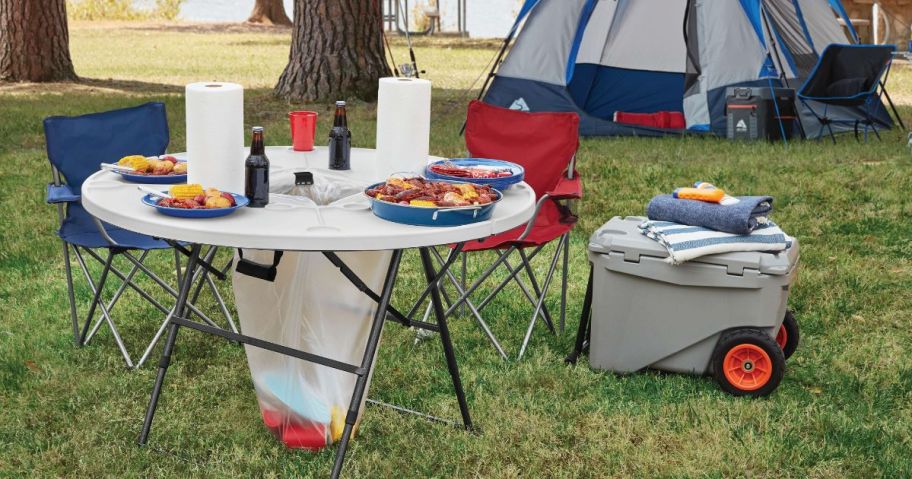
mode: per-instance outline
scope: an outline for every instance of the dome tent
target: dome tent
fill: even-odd
[[[839,0],[526,0],[504,44],[503,63],[495,62],[496,74],[483,99],[488,104],[531,111],[573,111],[581,116],[580,133],[585,136],[656,136],[694,131],[725,135],[725,89],[732,86],[790,87],[797,90],[814,67],[819,53],[830,43],[850,43],[836,17],[850,22]],[[614,112],[653,113],[661,111],[683,112],[688,130],[670,130],[613,123]],[[874,117],[880,127],[888,128],[893,124],[882,104],[877,104]],[[861,110],[845,107],[836,111],[830,106],[830,112],[843,118],[863,118]],[[797,104],[803,124],[812,125],[817,121],[805,105]],[[834,129],[851,130],[852,126],[834,125]],[[805,128],[808,134],[817,135],[817,128]],[[506,48],[514,37],[515,41],[507,54]],[[854,31],[849,27],[853,41],[858,39]]]

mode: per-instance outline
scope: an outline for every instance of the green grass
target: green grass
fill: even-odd
[[[587,194],[579,207],[581,222],[573,234],[568,332],[554,337],[539,326],[524,361],[501,362],[470,318],[451,322],[471,410],[480,433],[470,434],[370,406],[346,462],[346,477],[888,477],[912,477],[912,331],[912,216],[910,154],[900,133],[888,133],[884,141],[859,144],[845,136],[836,147],[828,143],[736,144],[714,139],[584,139],[578,156]],[[266,126],[268,144],[289,144],[286,112],[291,108],[314,108],[321,112],[320,132],[328,128],[329,105],[291,105],[273,98],[270,90],[287,57],[288,31],[120,24],[74,26],[71,33],[74,64],[86,82],[79,85],[0,85],[0,349],[0,476],[233,477],[323,477],[330,468],[334,448],[317,454],[286,450],[262,426],[242,348],[188,330],[181,333],[148,449],[135,445],[155,370],[125,371],[107,329],[86,349],[72,346],[63,269],[53,209],[42,202],[48,175],[40,121],[45,115],[85,113],[160,99],[168,104],[174,151],[184,149],[183,83],[201,80],[230,80],[246,84],[246,123]],[[572,344],[586,279],[585,247],[588,234],[612,216],[641,214],[650,196],[699,179],[710,181],[739,194],[767,193],[776,196],[775,220],[802,242],[802,265],[789,302],[802,325],[802,341],[776,394],[765,400],[738,400],[720,392],[709,378],[648,372],[619,377],[561,363]],[[385,332],[370,397],[454,418],[458,417],[439,346],[434,340],[413,345],[414,333],[391,324]],[[435,84],[432,153],[446,156],[464,152],[457,130],[464,116],[464,92],[494,52],[492,44],[424,41],[416,48],[419,61]],[[530,308],[511,290],[485,311],[496,333],[514,354],[522,338]],[[155,331],[161,315],[131,294],[115,310],[125,339],[134,351]],[[350,115],[356,146],[373,146],[374,105],[354,102]],[[414,300],[420,281],[416,255],[408,254],[394,303],[404,308]],[[897,98],[907,104],[912,84],[909,71],[898,67],[891,81]],[[89,289],[79,280],[77,294],[82,312],[90,301]],[[164,274],[171,256],[163,254],[154,263]],[[393,50],[400,62],[406,55],[398,41]],[[489,258],[475,257],[475,271]],[[547,302],[556,310],[556,293]]]

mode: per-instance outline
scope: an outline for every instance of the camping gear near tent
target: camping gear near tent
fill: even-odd
[[[711,373],[726,392],[734,395],[756,397],[770,394],[778,386],[785,369],[784,349],[794,352],[797,343],[789,341],[781,330],[786,317],[789,287],[796,275],[799,256],[798,242],[794,239],[789,248],[778,253],[739,252],[708,255],[674,267],[666,261],[668,252],[662,245],[642,235],[637,228],[647,219],[640,217],[615,217],[596,231],[589,239],[589,259],[592,267],[575,350],[568,359],[572,363],[585,347],[588,328],[590,365],[594,368],[629,373],[648,368],[699,375]],[[792,316],[787,327],[797,341],[797,324]]]
[[[791,139],[797,127],[797,114],[795,102],[795,90],[786,88],[751,87],[728,87],[726,94],[726,114],[727,122],[726,135],[727,139],[746,140],[756,140],[761,139],[774,140]]]
[[[877,105],[882,105],[878,91],[878,86],[884,84],[888,75],[895,49],[895,45],[851,45],[831,44],[824,50],[814,68],[798,93],[799,100],[808,105],[807,109],[815,116],[820,126],[817,137],[821,137],[826,128],[835,144],[835,137],[832,130],[832,123],[847,123],[854,126],[855,135],[857,140],[859,125],[863,125],[865,141],[869,127],[880,140],[872,110]],[[834,118],[828,115],[828,109],[832,106],[841,106],[854,107],[864,114],[863,118]],[[822,112],[813,107],[814,103],[823,105]]]
[[[728,87],[797,88],[810,73],[819,55],[830,43],[850,43],[837,17],[849,21],[839,0],[559,0],[525,0],[503,45],[502,51],[480,96],[487,104],[533,112],[576,112],[580,117],[580,134],[586,136],[657,136],[690,132],[711,132],[721,136],[726,135],[725,98]],[[687,128],[677,129],[624,124],[612,121],[615,113],[654,113],[662,111],[683,113]],[[882,104],[876,104],[869,115],[879,128],[888,128],[893,124]],[[839,106],[839,117],[863,119],[868,116],[854,106]],[[817,121],[804,104],[800,107],[801,123],[815,126]],[[833,124],[834,131],[851,131],[851,125]],[[817,127],[806,134],[818,135]],[[858,39],[849,25],[852,40]]]

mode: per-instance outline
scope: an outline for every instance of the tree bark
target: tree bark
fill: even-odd
[[[292,24],[285,11],[282,0],[256,0],[253,10],[246,22],[255,23],[260,23],[268,25],[274,25],[291,26]]]
[[[0,0],[0,81],[24,81],[41,82],[78,80],[74,70],[70,55],[65,0]]]
[[[354,97],[367,101],[376,100],[379,78],[392,75],[384,54],[380,5],[379,0],[295,0],[293,33],[289,61],[275,88],[276,95],[294,101],[330,101]]]

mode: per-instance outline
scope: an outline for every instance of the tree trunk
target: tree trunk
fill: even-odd
[[[0,81],[29,81],[38,82],[78,80],[74,70],[69,51],[67,22],[65,0],[0,0]]]
[[[276,95],[295,101],[331,101],[356,97],[366,101],[372,101],[376,99],[379,78],[392,75],[384,55],[381,16],[379,0],[295,0],[293,33],[289,61],[275,88]]]
[[[283,0],[256,0],[253,10],[246,22],[255,23],[260,23],[268,25],[274,25],[291,26],[292,22],[288,17],[284,9]]]

